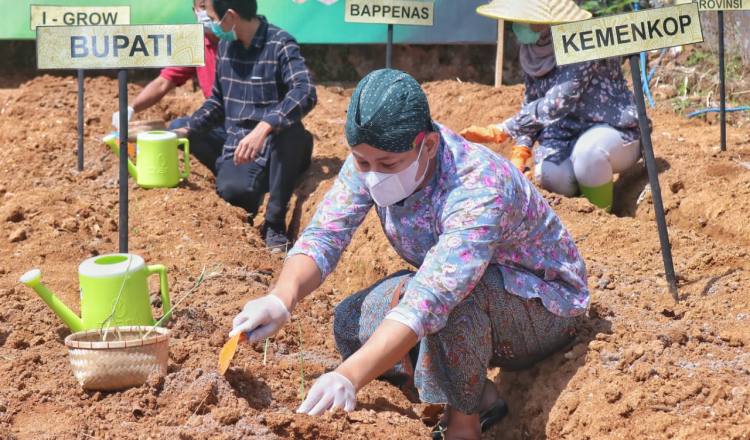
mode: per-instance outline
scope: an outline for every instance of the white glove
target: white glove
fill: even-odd
[[[269,294],[261,298],[250,301],[244,306],[243,311],[236,316],[233,321],[233,328],[229,335],[231,337],[240,332],[253,332],[248,337],[248,342],[252,342],[264,339],[273,335],[279,331],[290,318],[290,314],[283,302],[277,296]]]
[[[115,128],[118,133],[119,133],[120,129],[120,122],[119,111],[118,111],[113,114],[112,120],[112,124]],[[127,118],[128,122],[131,120],[134,115],[134,110],[132,107],[128,106],[127,108],[128,116]]]
[[[348,412],[355,410],[356,400],[356,391],[353,385],[347,378],[340,374],[335,372],[331,372],[321,376],[312,387],[302,405],[298,408],[297,413],[306,413],[313,416],[317,416],[322,414],[327,409],[331,411],[335,408],[341,408]]]

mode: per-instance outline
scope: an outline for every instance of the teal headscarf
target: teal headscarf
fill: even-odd
[[[416,80],[405,72],[388,69],[380,69],[372,72],[360,81],[352,95],[347,114],[345,129],[347,141],[350,147],[365,143],[384,151],[399,153],[411,150],[417,137],[421,132],[434,130],[427,99],[422,89]]]

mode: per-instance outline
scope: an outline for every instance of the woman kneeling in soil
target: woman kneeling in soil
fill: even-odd
[[[516,141],[510,161],[523,172],[534,143],[539,142],[534,154],[534,177],[544,189],[571,197],[580,193],[596,206],[610,211],[613,203],[613,175],[624,171],[636,163],[640,157],[640,133],[633,93],[629,90],[618,59],[614,58],[557,67],[549,25],[589,18],[591,14],[581,9],[571,0],[528,0],[523,2],[497,1],[480,9],[482,14],[513,22],[513,30],[520,44],[519,56],[525,79],[525,99],[519,112],[501,124],[464,129],[460,134],[472,142],[502,142],[510,137]]]
[[[287,258],[276,285],[266,297],[249,302],[235,319],[232,334],[254,330],[248,340],[261,340],[279,331],[298,302],[313,291],[332,272],[355,231],[374,204],[386,235],[398,254],[419,270],[398,272],[345,299],[334,311],[334,338],[345,360],[336,370],[319,377],[298,411],[315,415],[337,407],[354,411],[357,391],[379,376],[400,385],[407,395],[426,402],[448,404],[440,427],[446,438],[478,439],[484,430],[508,412],[493,383],[485,378],[489,365],[510,369],[524,369],[572,343],[589,302],[584,263],[562,222],[531,183],[505,159],[483,147],[471,143],[431,120],[428,102],[419,84],[405,72],[379,69],[360,81],[350,101],[346,125],[346,138],[352,149],[336,180]]]

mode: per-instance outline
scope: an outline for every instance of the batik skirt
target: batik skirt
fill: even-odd
[[[510,370],[517,370],[527,368],[571,344],[579,329],[582,317],[567,318],[558,316],[547,310],[539,299],[525,299],[505,291],[502,274],[496,266],[490,265],[473,291],[450,312],[446,326],[438,332],[428,335],[409,353],[414,367],[414,383],[422,401],[437,404],[448,404],[466,414],[477,414],[489,366]],[[407,277],[406,286],[415,272],[400,271],[347,298],[336,307],[334,313],[334,336],[337,347],[345,360],[361,347],[380,324],[390,309],[394,292],[402,280]],[[388,371],[382,378],[398,385],[406,381],[404,367],[399,363]]]

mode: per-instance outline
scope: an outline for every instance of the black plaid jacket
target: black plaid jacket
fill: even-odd
[[[297,42],[290,34],[268,22],[264,16],[259,16],[260,25],[248,49],[241,41],[219,42],[216,58],[216,71],[213,93],[192,116],[187,127],[191,134],[207,133],[224,123],[228,135],[223,152],[224,156],[232,156],[240,140],[251,132],[258,122],[265,121],[274,128],[255,160],[259,165],[265,165],[273,135],[300,121],[316,105],[317,97],[311,74],[301,55]]]

